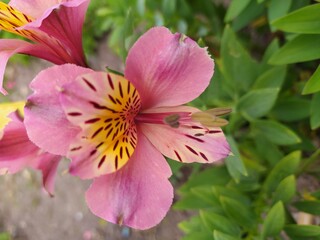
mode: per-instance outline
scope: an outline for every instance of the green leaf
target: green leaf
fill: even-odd
[[[233,177],[236,182],[239,182],[240,178],[247,175],[247,171],[243,162],[240,155],[237,145],[235,141],[231,136],[227,136],[227,140],[230,146],[231,150],[231,151],[233,154],[232,156],[228,156],[225,161],[229,174]]]
[[[265,115],[270,111],[274,104],[277,98],[279,92],[279,88],[269,88],[267,89],[262,89],[252,90],[240,98],[240,99],[237,106],[237,110],[243,114],[243,116],[249,120],[256,119],[254,118],[259,118]]]
[[[292,122],[301,120],[309,117],[310,113],[310,100],[304,99],[297,97],[292,97],[290,98],[282,99],[276,104],[271,113],[272,116],[278,120],[286,122]]]
[[[273,168],[265,181],[263,188],[268,194],[271,194],[277,187],[282,180],[291,175],[296,173],[297,169],[298,169],[301,157],[301,152],[299,151],[295,151],[286,156],[277,163],[274,168]]]
[[[213,235],[215,240],[240,240],[243,238],[236,238],[238,237],[231,236],[222,232],[215,230],[214,229]]]
[[[314,73],[308,81],[305,86],[303,90],[302,94],[307,94],[314,93],[320,91],[320,65],[319,65]]]
[[[312,214],[313,215],[320,215],[320,201],[300,201],[295,203],[294,206],[301,211]]]
[[[286,76],[287,69],[286,66],[275,66],[277,67],[273,67],[262,74],[260,75],[254,84],[253,88],[256,89],[275,88],[281,88]]]
[[[271,0],[269,4],[268,13],[268,15],[269,23],[276,19],[281,17],[285,15],[289,10],[292,2],[292,0],[281,0],[283,1],[275,0]],[[272,29],[274,32],[274,28],[272,25]]]
[[[182,198],[173,205],[174,209],[182,210],[199,209],[203,209],[213,207],[208,202],[191,193],[184,195]]]
[[[283,179],[277,187],[274,196],[274,202],[281,201],[284,203],[286,203],[290,201],[294,196],[296,192],[296,182],[294,174],[289,176]]]
[[[233,236],[239,236],[241,232],[239,227],[237,226],[231,221],[227,218],[219,214],[217,214],[211,211],[204,211],[200,210],[200,216],[208,230],[212,233],[212,230],[216,230],[229,234]]]
[[[285,213],[283,205],[284,204],[280,201],[274,205],[268,213],[265,219],[263,224],[262,235],[263,238],[270,236],[273,236],[278,235],[283,228],[285,223]]]
[[[226,26],[222,37],[221,48],[221,64],[222,68],[220,69],[225,78],[225,83],[232,87],[234,92],[246,91],[250,88],[256,77],[258,73],[258,66],[256,62],[252,59],[248,53],[240,43],[237,39],[235,34],[232,29],[228,26]]]
[[[211,236],[213,235],[207,232],[203,231],[201,232],[193,232],[188,234],[180,239],[181,240],[196,240],[194,239],[201,240],[214,240],[213,236]]]
[[[237,31],[247,26],[255,19],[261,16],[264,12],[265,8],[263,4],[258,4],[255,0],[251,0],[248,6],[236,17],[232,23],[232,28],[236,31]]]
[[[234,199],[233,199],[226,197],[220,197],[220,200],[224,210],[228,216],[238,223],[241,226],[251,229],[255,223],[255,217],[251,209],[240,202]]]
[[[260,134],[260,135],[255,136],[255,142],[256,148],[258,151],[259,155],[269,162],[270,165],[273,166],[278,163],[279,159],[282,159],[284,155],[277,145],[268,140],[264,135]]]
[[[205,186],[206,187],[201,186],[193,188],[190,190],[192,194],[198,197],[204,201],[211,205],[209,206],[214,206],[219,205],[219,200],[214,193],[211,187]]]
[[[202,222],[202,218],[201,220],[200,216],[195,216],[187,220],[183,221],[178,224],[179,229],[180,229],[185,233],[189,233],[196,232],[204,230]]]
[[[320,44],[314,44],[320,41],[320,35],[314,35],[310,34],[308,35],[300,35],[296,37],[292,40],[287,43],[277,52],[272,56],[269,62],[277,65],[293,63],[302,62],[308,61],[320,58]]]
[[[260,74],[263,74],[268,70],[272,68],[272,66],[268,64],[268,62],[270,58],[274,53],[278,51],[280,47],[279,46],[279,41],[276,37],[269,45],[264,53],[262,60],[260,64],[260,68],[259,70]]]
[[[302,8],[289,14],[288,15],[281,18],[272,23],[273,26],[284,31],[296,33],[315,34],[319,34],[320,32],[320,20],[319,16],[320,8],[320,4],[313,4],[313,5]]]
[[[196,187],[197,186],[203,186],[222,185],[226,185],[230,180],[231,179],[226,168],[224,167],[219,167],[215,166],[206,169],[201,172],[194,175],[190,177],[188,181],[178,190],[182,192],[187,192],[192,188]]]
[[[224,21],[227,22],[231,21],[232,20],[236,17],[247,7],[251,0],[232,0],[230,4],[227,11]]]
[[[320,93],[318,93],[314,95],[311,103],[311,120],[310,118],[311,124],[311,128],[314,130],[320,127],[320,107],[319,109],[320,103]]]
[[[276,144],[281,145],[289,145],[296,144],[301,142],[300,138],[290,129],[286,126],[274,121],[268,120],[257,120],[253,122],[252,121],[252,126],[253,130],[260,134],[264,135],[268,140]]]
[[[287,234],[291,237],[293,238],[296,237],[311,237],[320,236],[320,226],[310,225],[301,225],[289,224],[291,225],[286,225],[284,229]]]

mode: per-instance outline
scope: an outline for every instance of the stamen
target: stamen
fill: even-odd
[[[225,119],[217,117],[220,116],[225,115],[231,112],[231,109],[229,108],[214,108],[203,112],[198,112],[194,113],[191,115],[191,119],[194,121],[200,122],[203,126],[210,127],[220,127],[224,126],[228,124],[228,121]]]
[[[179,123],[180,116],[177,114],[174,114],[170,115],[164,118],[164,122],[173,128],[178,128],[180,124]]]

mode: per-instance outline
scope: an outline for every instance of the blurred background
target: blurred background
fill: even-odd
[[[227,118],[230,124],[223,128],[234,154],[218,165],[181,164],[168,159],[174,173],[170,180],[176,189],[174,206],[159,226],[144,232],[117,226],[98,219],[87,208],[83,194],[90,184],[63,173],[67,168],[68,161],[60,165],[55,196],[51,198],[41,191],[41,175],[27,170],[15,175],[0,176],[0,240],[35,240],[78,239],[91,240],[105,239],[109,240],[128,239],[186,240],[295,239],[299,240],[320,239],[320,190],[319,186],[320,134],[320,2],[308,0],[112,0],[105,1],[91,0],[84,28],[84,47],[90,64],[93,68],[101,70],[108,68],[122,72],[128,50],[141,34],[151,27],[162,25],[168,27],[171,31],[184,33],[208,49],[216,64],[214,77],[206,91],[190,105],[203,109],[218,107],[232,107],[232,112]],[[26,56],[14,56],[10,61],[5,77],[5,88],[11,90],[8,97],[0,96],[1,102],[25,99],[30,92],[28,85],[35,75],[51,64]],[[8,33],[0,32],[2,38],[13,37]]]

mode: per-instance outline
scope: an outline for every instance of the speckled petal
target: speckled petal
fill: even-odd
[[[170,158],[182,162],[189,163],[193,162],[210,163],[223,159],[230,154],[230,147],[221,129],[219,128],[206,127],[197,122],[194,122],[190,119],[184,122],[183,123],[183,118],[179,127],[175,128],[165,124],[157,124],[139,123],[141,130],[150,141],[161,153]],[[155,113],[164,112],[187,112],[192,113],[200,111],[191,107],[182,106],[180,107],[168,108],[148,109],[148,113],[157,112]]]
[[[53,154],[66,156],[71,142],[79,132],[80,128],[70,123],[66,117],[64,112],[60,104],[59,95],[60,94],[62,85],[75,80],[80,75],[92,72],[92,70],[80,67],[70,64],[65,64],[67,65],[55,66],[47,69],[39,73],[30,85],[34,93],[28,98],[28,102],[25,108],[25,124],[30,139],[38,146],[48,152]]]
[[[165,27],[154,27],[141,36],[129,51],[126,62],[125,77],[132,82],[140,94],[142,103],[142,108],[147,109],[152,107],[167,106],[177,106],[189,102],[199,96],[205,89],[208,85],[213,74],[214,67],[214,63],[205,48],[200,48],[197,43],[185,36],[179,33],[173,34]]]
[[[72,161],[70,173],[85,178],[90,178],[116,171],[125,165],[128,160],[133,153],[137,143],[137,131],[134,121],[134,117],[140,109],[140,99],[138,94],[132,84],[121,76],[110,73],[100,72],[79,76],[76,80],[63,86],[63,90],[61,93],[61,102],[68,120],[76,126],[80,126],[82,130],[78,135],[71,145],[67,155]]]

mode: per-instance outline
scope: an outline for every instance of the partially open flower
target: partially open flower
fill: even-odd
[[[200,95],[208,85],[213,74],[214,64],[206,51],[189,38],[180,34],[173,34],[165,27],[157,27],[150,30],[141,37],[130,50],[126,63],[125,77],[105,72],[95,72],[71,65],[57,66],[41,72],[30,85],[35,92],[28,100],[26,111],[26,124],[29,136],[39,146],[52,153],[66,155],[71,159],[70,173],[83,178],[96,178],[87,193],[87,201],[90,208],[95,214],[109,221],[145,230],[155,225],[164,217],[172,202],[173,190],[168,180],[172,173],[163,155],[180,162],[189,163],[193,162],[210,163],[223,159],[230,154],[230,148],[220,127],[226,122],[217,117],[229,112],[229,109],[215,109],[204,112],[190,106],[182,106]]]
[[[11,55],[17,53],[21,53],[35,56],[47,60],[56,64],[72,63],[82,66],[86,66],[86,62],[82,46],[82,27],[89,0],[64,0],[60,1],[56,0],[12,0],[8,5],[0,1],[0,30],[2,30],[13,33],[31,41],[12,39],[0,39],[0,92],[4,94],[7,92],[2,88],[3,77],[6,64]]]
[[[29,140],[26,131],[21,114],[17,108],[21,108],[24,103],[21,102],[17,103],[1,104],[1,114],[7,111],[13,111],[7,118],[6,115],[0,115],[0,120],[1,126],[0,130],[2,133],[0,137],[0,174],[12,174],[28,167],[42,171],[43,177],[43,185],[46,191],[51,195],[53,195],[54,189],[54,181],[56,172],[61,156],[53,155],[45,152],[41,150]]]

